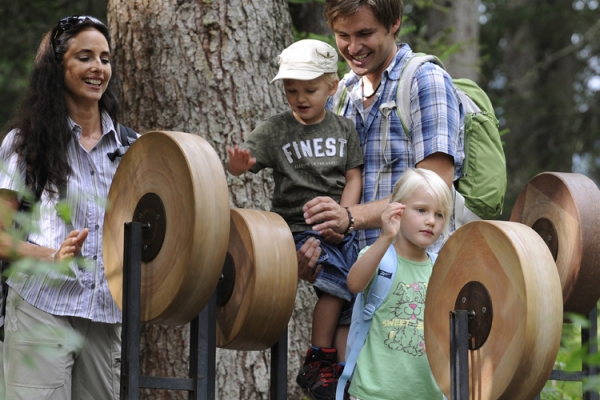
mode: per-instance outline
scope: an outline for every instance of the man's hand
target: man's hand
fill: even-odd
[[[305,220],[307,224],[312,225],[312,229],[320,233],[328,228],[340,234],[345,233],[348,228],[349,223],[347,211],[331,198],[321,196],[308,201],[303,208]]]
[[[316,263],[321,253],[320,241],[311,237],[303,244],[297,252],[298,268],[298,275],[299,279],[302,279],[311,283],[314,283],[318,275],[322,271],[322,267],[320,264],[315,268]]]
[[[326,229],[320,232],[323,237],[327,243],[337,244],[341,243],[344,239],[345,236],[343,234],[339,234],[330,229]]]

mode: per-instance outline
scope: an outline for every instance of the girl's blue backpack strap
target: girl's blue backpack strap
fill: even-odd
[[[438,255],[437,253],[427,252],[427,253],[432,261],[432,263],[435,263],[436,260]]]
[[[378,309],[387,295],[394,280],[397,267],[397,256],[394,248],[392,244],[387,250],[378,267],[377,275],[368,292],[359,294],[356,299],[353,311],[352,321],[348,335],[346,363],[341,377],[339,378],[336,393],[336,400],[343,400],[344,396],[344,390],[347,382],[351,377],[355,368],[358,356],[366,340],[374,312]],[[366,295],[366,302],[363,303],[363,296]]]

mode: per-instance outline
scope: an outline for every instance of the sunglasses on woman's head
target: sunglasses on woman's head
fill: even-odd
[[[74,27],[82,23],[88,19],[94,23],[104,25],[101,21],[93,17],[89,16],[82,16],[74,15],[76,16],[71,16],[63,18],[58,22],[58,26],[55,34],[53,38],[53,46],[57,38],[63,33],[68,31]]]

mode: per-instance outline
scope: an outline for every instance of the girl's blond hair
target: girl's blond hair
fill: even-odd
[[[443,234],[447,235],[449,231],[449,223],[453,208],[453,203],[451,190],[441,177],[436,173],[430,170],[421,168],[407,169],[397,181],[392,192],[390,202],[396,202],[403,203],[416,189],[423,189],[432,196],[437,203],[444,218]]]

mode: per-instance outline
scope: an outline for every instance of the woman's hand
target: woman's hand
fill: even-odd
[[[77,230],[71,231],[61,245],[58,251],[53,255],[53,261],[63,261],[64,259],[73,258],[81,253],[82,247],[84,242],[88,236],[89,230],[86,228],[81,231]]]

